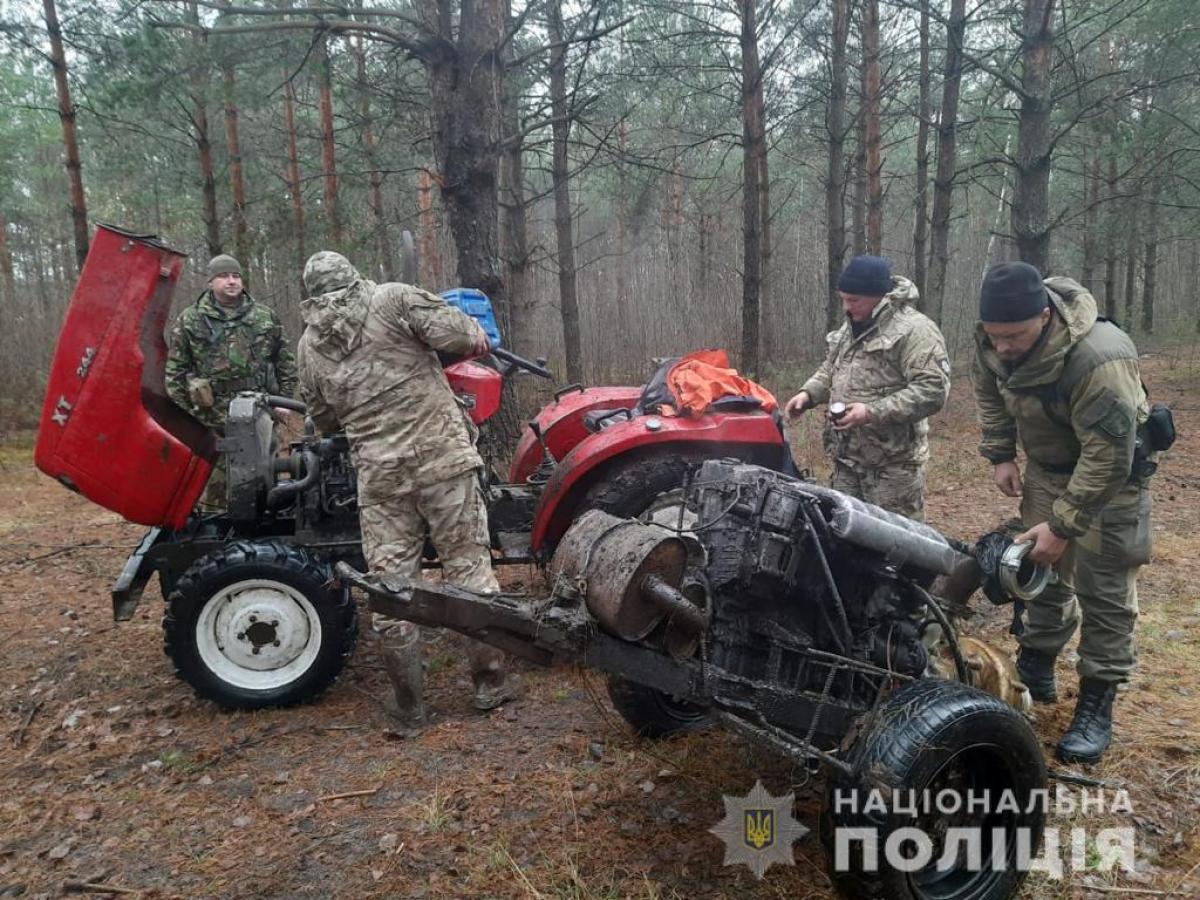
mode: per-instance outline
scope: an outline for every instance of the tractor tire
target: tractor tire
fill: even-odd
[[[1017,847],[1026,841],[1031,859],[1037,854],[1046,819],[1034,792],[1046,790],[1047,772],[1036,736],[1022,714],[998,698],[963,683],[925,678],[902,687],[888,698],[855,739],[845,759],[855,768],[852,776],[836,770],[829,778],[820,831],[837,893],[848,900],[1005,900],[1015,896],[1026,873],[1017,866]],[[933,848],[927,864],[913,872],[891,867],[885,851],[889,837],[901,830],[922,832]],[[840,864],[835,855],[838,829],[857,829]],[[949,829],[980,841],[976,860],[957,837],[948,844],[945,839]],[[997,846],[994,828],[1004,832],[1004,866],[992,864],[993,851]],[[960,809],[943,810],[940,800],[948,790],[962,801]],[[990,791],[983,811],[965,803],[968,798],[982,796]],[[861,849],[874,843],[878,862],[873,865]],[[1016,812],[1002,801],[1006,791],[1016,802]],[[942,855],[951,845],[958,852],[948,861]],[[897,840],[898,847],[912,850],[913,842]],[[883,800],[872,804],[872,792]]]
[[[245,710],[296,705],[314,699],[335,681],[355,648],[358,616],[348,589],[336,585],[329,566],[314,561],[304,549],[279,541],[235,543],[197,559],[174,583],[163,622],[165,651],[175,665],[176,674],[201,696],[225,708]]]
[[[620,518],[641,518],[661,495],[680,489],[684,484],[688,465],[696,466],[707,457],[693,453],[672,452],[668,453],[653,453],[618,462],[601,475],[601,480],[588,490],[580,507],[580,511],[596,508]]]
[[[615,676],[610,676],[607,685],[609,695],[614,707],[639,736],[656,739],[676,734],[698,731],[710,727],[712,722],[706,710],[693,704],[678,700],[658,690]]]

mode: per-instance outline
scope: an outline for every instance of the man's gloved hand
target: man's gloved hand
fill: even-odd
[[[211,409],[214,405],[214,397],[210,381],[205,378],[188,378],[187,383],[187,389],[190,400],[197,409]]]

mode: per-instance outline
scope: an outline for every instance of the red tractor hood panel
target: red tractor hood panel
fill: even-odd
[[[202,491],[217,455],[215,434],[174,405],[165,392],[164,371],[167,349],[162,333],[185,256],[152,238],[99,226],[72,297],[57,341],[38,433],[34,460],[39,469],[96,503],[138,524],[176,528],[182,526]]]

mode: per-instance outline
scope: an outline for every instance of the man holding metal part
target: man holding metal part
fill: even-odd
[[[1117,325],[1098,317],[1096,300],[1072,279],[1055,277],[1044,280],[1036,269],[1024,262],[995,264],[985,275],[980,294],[980,321],[976,331],[975,392],[982,435],[981,453],[993,466],[993,480],[1004,495],[1019,498],[1024,531],[1014,540],[1032,543],[1029,560],[1058,568],[1059,580],[1027,605],[1017,664],[1020,675],[1037,703],[1057,702],[1054,661],[1079,627],[1079,692],[1072,724],[1057,746],[1057,757],[1064,762],[1098,762],[1111,742],[1112,708],[1118,683],[1127,681],[1135,666],[1136,574],[1151,558],[1149,477],[1154,468],[1154,442],[1146,432],[1150,411],[1133,342]],[[1027,458],[1023,477],[1016,459],[1018,441]]]
[[[828,351],[824,362],[786,406],[786,413],[793,418],[818,405],[829,403],[829,417],[824,433],[824,444],[833,461],[832,488],[912,519],[924,520],[924,466],[928,459],[928,417],[940,411],[949,396],[950,368],[944,339],[936,324],[913,307],[919,295],[911,280],[892,275],[889,261],[876,256],[858,256],[851,260],[839,277],[838,291],[847,320],[827,337]]]

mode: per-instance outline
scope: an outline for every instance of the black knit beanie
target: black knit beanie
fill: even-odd
[[[876,256],[863,255],[853,258],[845,268],[838,279],[837,288],[841,293],[869,297],[883,297],[892,290],[891,265],[887,260]]]
[[[990,323],[1003,323],[1024,321],[1038,316],[1048,306],[1048,295],[1041,276],[1037,269],[1025,262],[1007,262],[994,265],[987,270],[982,283],[980,295],[980,321]]]

